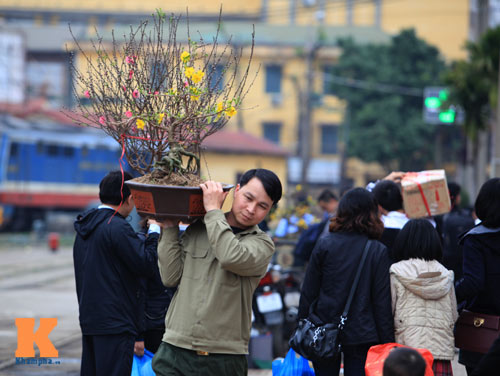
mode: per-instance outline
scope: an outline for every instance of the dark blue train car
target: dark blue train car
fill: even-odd
[[[50,119],[38,118],[24,119],[8,115],[0,115],[0,229],[15,231],[29,230],[34,219],[43,219],[47,211],[79,211],[98,199],[98,185],[103,176],[112,169],[119,169],[119,160],[121,152],[119,144],[100,130],[59,123]],[[129,169],[125,161],[124,168]]]

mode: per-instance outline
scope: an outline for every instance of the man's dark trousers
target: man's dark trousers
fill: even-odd
[[[129,333],[124,333],[113,335],[82,335],[82,353],[81,376],[116,376],[131,375],[135,337]]]
[[[197,353],[196,351],[180,348],[164,342],[162,342],[153,359],[152,366],[157,376],[246,376],[248,373],[248,365],[246,355],[230,354],[219,354]]]

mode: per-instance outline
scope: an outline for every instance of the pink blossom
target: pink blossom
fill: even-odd
[[[135,60],[133,56],[127,56],[125,59],[126,63],[129,64],[134,64],[135,62]]]
[[[134,73],[133,69],[132,71],[131,69],[129,72],[129,79],[131,79]]]
[[[187,81],[184,82],[184,87],[188,87],[189,86],[189,82]]]
[[[88,90],[85,90],[84,95],[86,98],[90,98],[90,94]]]
[[[159,93],[160,92],[156,91],[155,90],[154,95],[158,95]]]
[[[104,116],[100,116],[102,117],[99,117],[99,123],[103,125],[107,124],[106,123],[106,120]]]
[[[135,90],[134,90],[132,94],[134,98],[138,98],[139,97],[139,93],[137,89]]]
[[[129,118],[133,116],[133,115],[131,111],[126,111],[125,114],[126,117]]]

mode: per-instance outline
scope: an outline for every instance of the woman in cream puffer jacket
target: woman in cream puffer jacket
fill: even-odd
[[[454,286],[454,274],[439,263],[442,256],[442,251],[438,234],[427,220],[411,220],[403,228],[397,238],[393,248],[393,254],[397,262],[391,266],[390,271],[392,306],[394,318],[395,336],[397,342],[415,348],[425,348],[432,352],[434,359],[433,369],[436,374],[452,375],[451,362],[454,356],[454,337],[453,332],[454,324],[458,317]]]

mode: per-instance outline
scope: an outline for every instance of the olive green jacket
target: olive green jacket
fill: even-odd
[[[247,354],[251,326],[252,296],[260,280],[266,272],[268,264],[274,252],[274,244],[267,234],[255,226],[234,234],[221,210],[212,210],[205,215],[204,220],[198,220],[189,226],[178,241],[178,227],[165,229],[158,247],[159,268],[163,284],[168,287],[178,287],[166,315],[166,328],[163,341],[182,348],[212,353],[235,354]]]

